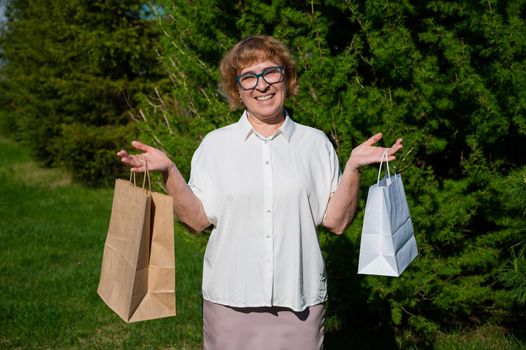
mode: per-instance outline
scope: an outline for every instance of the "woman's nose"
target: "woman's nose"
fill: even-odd
[[[257,82],[256,89],[260,91],[264,91],[268,89],[270,85],[264,80],[262,76],[260,76]]]

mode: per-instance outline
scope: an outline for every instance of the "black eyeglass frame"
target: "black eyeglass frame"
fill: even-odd
[[[254,90],[257,86],[259,82],[259,78],[261,77],[267,84],[272,85],[283,81],[285,73],[284,68],[281,64],[280,66],[273,66],[265,68],[262,72],[258,74],[250,72],[249,72],[236,76],[236,81],[240,88],[244,90]],[[273,69],[278,69],[280,74],[280,78],[278,81],[272,82],[268,82],[265,78],[265,74],[266,74],[271,70],[275,70]],[[246,76],[251,76],[256,78],[256,82],[254,86],[250,88],[246,88],[241,85],[241,79]]]

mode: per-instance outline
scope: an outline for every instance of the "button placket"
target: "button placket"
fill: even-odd
[[[274,267],[273,266],[273,214],[272,216],[273,194],[272,166],[271,151],[271,146],[272,142],[269,140],[265,140],[262,143],[263,150],[262,151],[264,188],[263,219],[264,225],[265,263],[265,277],[266,281],[265,286],[265,295],[268,299],[270,304],[272,304],[273,276]]]

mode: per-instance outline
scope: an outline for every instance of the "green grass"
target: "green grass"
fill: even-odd
[[[4,138],[0,139],[0,348],[40,349],[81,348],[91,349],[124,348],[201,349],[202,330],[200,284],[203,247],[206,237],[193,237],[176,225],[177,293],[177,316],[163,319],[131,324],[126,324],[105,305],[96,293],[98,283],[102,253],[111,209],[112,189],[89,189],[72,183],[69,177],[58,170],[41,169],[31,161],[27,149]]]
[[[476,329],[463,331],[453,332],[449,334],[439,334],[436,339],[434,349],[439,350],[500,350],[504,349],[511,350],[518,350],[526,348],[525,344],[514,336],[508,334],[507,330],[495,325],[484,325]]]

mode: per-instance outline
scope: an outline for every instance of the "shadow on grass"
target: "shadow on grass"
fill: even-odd
[[[325,350],[354,349],[397,349],[394,332],[384,318],[388,315],[382,305],[376,305],[368,303],[367,290],[363,287],[361,282],[365,277],[357,274],[357,259],[354,255],[358,252],[347,237],[333,237],[328,238],[323,248],[326,258],[329,287],[329,301],[327,305],[325,343]]]

